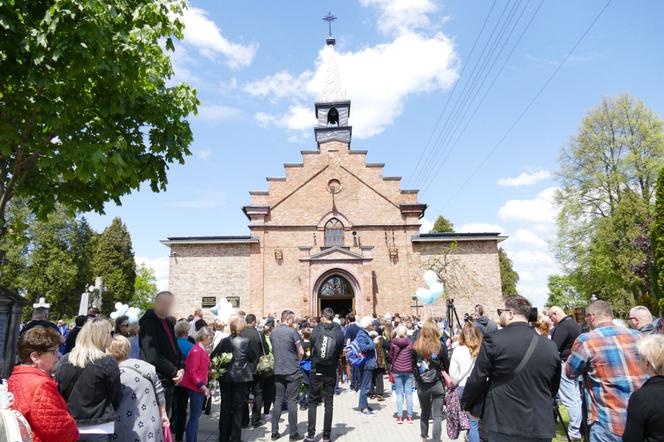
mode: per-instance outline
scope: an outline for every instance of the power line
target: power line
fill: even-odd
[[[449,142],[452,146],[447,152],[440,163],[433,167],[433,172],[427,181],[423,183],[421,189],[426,188],[435,179],[442,168],[450,157],[456,145],[463,136],[487,97],[493,86],[506,66],[518,46],[533,22],[545,0],[541,0],[539,4],[534,11],[526,25],[519,36],[488,87],[463,127],[456,138],[455,142],[453,144],[451,136]]]
[[[532,99],[528,103],[516,119],[504,134],[492,148],[468,177],[444,204],[445,205],[449,204],[463,189],[475,175],[486,163],[495,152],[502,144],[516,126],[530,109],[559,71],[572,54],[585,38],[612,2],[612,0],[609,0],[594,18],[590,24],[550,75]]]
[[[515,26],[517,26],[518,22],[511,24],[520,2],[516,0],[511,7],[508,2],[503,10],[486,42],[477,62],[474,66],[469,78],[465,83],[463,88],[461,94],[457,96],[454,105],[447,118],[444,125],[439,134],[429,157],[435,160],[425,162],[417,177],[420,183],[430,174],[432,165],[440,156],[443,145],[442,140],[446,139],[449,132],[457,122],[468,104],[468,99],[476,88],[482,89],[483,85],[483,77],[488,67],[490,72],[495,62],[496,58],[500,53],[496,54],[496,50],[500,45],[509,26],[512,25],[512,31],[507,35],[511,35]],[[506,11],[507,15],[503,22]]]
[[[455,93],[459,81],[456,81],[445,104],[438,117],[434,127],[425,145],[425,148],[421,151],[417,162],[410,175],[413,176],[420,166],[421,162],[425,155],[433,138],[433,137],[437,130],[444,114]],[[468,62],[463,65],[458,78],[462,78],[466,68],[470,63],[477,44],[483,32],[496,4],[497,0],[494,0],[483,22],[480,30],[474,42],[467,58]]]
[[[482,89],[487,79],[492,72],[496,64],[500,58],[515,29],[516,29],[528,6],[527,2],[504,39],[502,38],[511,22],[513,16],[516,11],[516,3],[507,22],[506,20],[497,39],[491,47],[489,56],[477,74],[474,82],[477,86],[473,85],[467,90],[462,102],[456,114],[450,117],[447,133],[442,134],[437,141],[437,150],[431,161],[427,162],[427,170],[423,173],[420,185],[421,190],[425,185],[437,171],[436,166],[443,155],[449,156],[454,146],[450,144],[451,140],[461,126],[470,108],[473,104],[478,94]],[[487,94],[491,87],[490,85]]]

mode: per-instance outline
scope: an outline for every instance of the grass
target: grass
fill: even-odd
[[[551,442],[568,442],[564,431],[558,419],[556,419],[556,435]],[[562,417],[566,427],[568,426],[569,420],[568,413],[565,407],[561,404],[559,407]]]

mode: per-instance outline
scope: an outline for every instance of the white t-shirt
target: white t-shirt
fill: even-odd
[[[468,377],[472,371],[476,358],[472,358],[470,351],[466,346],[461,345],[454,349],[450,363],[450,369],[449,373],[454,382],[459,386],[464,387]]]

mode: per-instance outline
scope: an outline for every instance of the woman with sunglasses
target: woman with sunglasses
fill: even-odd
[[[55,329],[37,326],[22,334],[18,343],[18,356],[21,364],[15,367],[8,381],[8,389],[14,396],[13,408],[21,412],[28,422],[33,432],[33,442],[55,441],[62,442],[74,442],[78,440],[79,434],[75,421],[68,411],[67,406],[59,392],[57,385],[50,375],[55,368],[60,356],[58,348],[60,344],[60,335]]]
[[[97,317],[87,321],[78,335],[74,349],[63,358],[56,370],[56,377],[60,392],[66,401],[70,411],[77,423],[80,434],[80,441],[110,441],[115,429],[116,413],[122,398],[119,366],[115,358],[107,354],[106,350],[112,340],[113,331],[110,321]]]

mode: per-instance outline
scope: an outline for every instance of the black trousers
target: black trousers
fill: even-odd
[[[274,401],[275,395],[275,385],[274,376],[269,376],[271,377],[261,378],[262,386],[263,410],[264,415],[270,414],[270,408]]]
[[[237,383],[222,382],[221,385],[221,410],[219,422],[219,442],[241,442],[242,422],[243,410],[246,405],[249,383],[245,382]]]
[[[370,396],[376,395],[381,396],[384,394],[384,379],[383,377],[384,373],[384,369],[380,369],[376,368],[373,372],[372,386],[370,392]]]
[[[321,396],[324,403],[324,408],[323,439],[329,439],[331,431],[333,414],[333,404],[334,392],[337,380],[336,373],[336,365],[331,367],[317,368],[310,373],[309,380],[308,426],[308,437],[312,438],[315,437],[315,431],[317,407],[321,402]]]
[[[274,406],[272,412],[272,426],[271,428],[272,434],[279,434],[278,426],[282,410],[282,405],[285,397],[288,408],[288,423],[290,435],[293,436],[297,435],[297,394],[301,384],[303,376],[300,370],[290,375],[275,375],[275,389],[276,389]]]
[[[254,374],[254,380],[249,385],[249,394],[253,396],[253,403],[251,413],[251,419],[249,419],[250,410],[249,409],[249,404],[246,405],[243,411],[243,417],[242,422],[243,426],[248,424],[255,425],[261,421],[263,408],[263,380],[258,374]]]
[[[161,380],[164,389],[165,399],[165,407],[167,415],[172,422],[173,417],[172,414],[172,409],[174,398],[174,390],[175,386],[172,381],[168,380]]]
[[[186,426],[188,399],[187,389],[184,387],[176,386],[174,389],[173,408],[172,415],[173,415],[172,422],[172,428],[175,441],[182,441]]]

